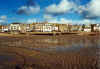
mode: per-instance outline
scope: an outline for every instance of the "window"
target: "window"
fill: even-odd
[[[17,30],[17,26],[13,26],[12,29],[13,30]]]

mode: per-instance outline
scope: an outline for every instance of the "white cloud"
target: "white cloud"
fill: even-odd
[[[83,24],[91,24],[92,22],[93,21],[89,19],[85,19],[80,22]]]
[[[61,1],[58,5],[54,4],[51,5],[45,8],[47,13],[56,13],[54,14],[58,13],[57,14],[69,12],[68,11],[73,8],[73,4],[67,0],[61,0]]]
[[[85,11],[87,10],[86,6],[78,6],[76,10],[77,12],[81,14]]]
[[[98,23],[94,20],[89,19],[77,20],[73,20],[69,19],[71,20],[64,18],[60,18],[59,20],[57,19],[50,20],[47,22],[51,23],[55,23],[64,24],[88,24],[86,25],[96,23]]]
[[[5,20],[0,20],[0,25],[3,24],[7,24],[7,21]]]
[[[0,24],[6,24],[7,22],[7,16],[6,15],[2,15],[1,17],[0,15]]]
[[[2,15],[1,17],[0,15],[0,19],[5,20],[7,19],[7,16],[6,15]]]
[[[0,20],[0,23],[6,22],[4,20]]]
[[[72,23],[72,20],[64,19],[66,18],[61,18],[60,21],[62,23],[66,23],[64,24],[68,23]]]
[[[100,0],[91,0],[90,3],[89,2],[86,6],[82,6],[78,7],[78,10],[77,11],[81,14],[83,14],[83,16],[87,17],[85,18],[89,18],[93,17],[91,18],[100,17]],[[83,13],[85,12],[85,16]]]
[[[89,24],[94,24],[98,22],[96,20],[86,19],[82,19],[84,20],[79,20],[78,19],[77,24],[84,24],[88,25]]]
[[[88,6],[88,10],[91,15],[96,16],[100,16],[100,0],[92,0]]]
[[[32,19],[28,19],[27,22],[28,23],[33,23],[33,20]]]
[[[49,23],[58,23],[59,21],[55,18],[56,19],[48,20]]]
[[[88,19],[84,19],[83,22],[88,23],[90,23],[92,21]]]
[[[35,14],[39,12],[40,10],[40,6],[23,6],[18,9],[18,14]]]
[[[27,23],[30,23],[37,22],[37,20],[33,18],[34,19],[29,19],[25,22]]]
[[[59,20],[56,18],[48,21],[49,23],[53,23],[66,24],[71,24],[72,22],[72,20],[64,19],[66,18],[60,18]]]
[[[52,15],[48,14],[44,14],[43,18],[47,20],[53,19],[54,17]]]

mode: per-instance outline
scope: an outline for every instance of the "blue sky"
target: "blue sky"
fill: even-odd
[[[7,23],[18,22],[30,23],[35,22],[39,22],[46,21],[50,22],[63,23],[80,23],[85,22],[87,23],[96,22],[94,23],[99,22],[100,18],[100,7],[99,9],[100,3],[99,5],[100,1],[100,0],[0,0],[0,23],[7,24]]]

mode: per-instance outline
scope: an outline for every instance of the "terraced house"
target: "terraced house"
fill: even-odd
[[[71,32],[72,31],[71,28],[72,30],[72,25],[70,24],[59,24],[59,32]]]
[[[42,23],[33,23],[33,28],[35,32],[48,32],[59,31],[59,25],[57,24],[44,22]]]
[[[2,25],[1,28],[1,32],[8,32],[9,30],[9,26],[7,25]]]
[[[2,25],[0,25],[0,32],[2,32]]]
[[[29,31],[30,31],[30,25],[29,24],[17,23],[13,23],[9,25],[9,29],[11,33],[25,33]]]

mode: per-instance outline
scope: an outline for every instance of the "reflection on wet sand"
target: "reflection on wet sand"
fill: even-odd
[[[40,36],[30,36],[26,37],[28,36],[18,37],[0,37],[1,41],[0,39],[0,45],[2,50],[5,50],[7,52],[14,52],[20,54],[20,56],[19,57],[22,55],[25,59],[26,60],[27,60],[25,65],[30,67],[34,69],[34,68],[37,69],[55,69],[53,68],[58,69],[76,69],[74,68],[79,69],[97,69],[97,57],[96,59],[97,47],[99,47],[100,45],[100,37],[98,36],[75,36],[73,35],[69,36],[71,35],[55,36],[56,37],[48,36],[42,36],[38,35]],[[2,56],[1,54],[0,58],[2,61],[2,57],[8,57],[7,58],[7,61],[9,58],[9,61],[12,59],[16,60],[16,58],[11,55],[8,55],[4,56],[6,55]],[[23,64],[19,64],[19,62],[16,62],[15,67],[18,64],[23,66],[24,63],[25,62],[21,61],[23,62]],[[4,58],[4,63],[5,61],[6,58]],[[20,60],[23,60],[21,59],[23,58],[19,58]],[[6,50],[5,49],[6,47]],[[17,56],[16,57],[18,58]]]

